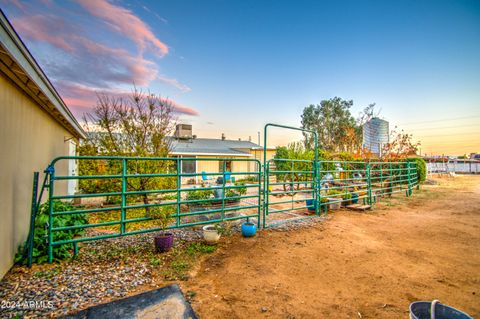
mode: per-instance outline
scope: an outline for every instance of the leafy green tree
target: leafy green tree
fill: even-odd
[[[352,144],[349,139],[355,140],[355,133],[357,129],[357,123],[349,111],[353,104],[353,100],[344,100],[338,97],[327,100],[322,100],[318,105],[310,105],[303,110],[302,118],[301,122],[302,128],[310,130],[316,131],[318,135],[319,147],[331,152],[348,151],[348,144]],[[314,146],[313,137],[308,133],[304,133],[305,141],[305,147],[311,150]],[[349,131],[354,134],[348,135]]]

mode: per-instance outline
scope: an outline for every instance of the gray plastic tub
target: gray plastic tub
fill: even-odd
[[[435,302],[434,307],[434,314],[432,317],[431,310],[432,302],[424,301],[418,301],[410,304],[410,319],[473,319],[472,317],[454,308]]]

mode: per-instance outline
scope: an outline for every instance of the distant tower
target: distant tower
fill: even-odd
[[[376,117],[375,117],[364,124],[363,129],[363,139],[362,143],[364,148],[366,148],[376,155],[381,156],[382,147],[389,142],[389,122]]]

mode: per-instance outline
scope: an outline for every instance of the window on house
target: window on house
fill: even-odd
[[[226,160],[228,161],[219,161],[219,172],[223,172],[224,166],[225,168],[225,170],[229,172],[232,172],[232,161],[230,160]],[[225,162],[225,167],[224,165]]]
[[[196,161],[192,160],[182,160],[181,163],[181,172],[184,173],[188,174],[191,173],[196,173]]]

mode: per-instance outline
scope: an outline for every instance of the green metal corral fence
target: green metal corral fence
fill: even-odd
[[[403,192],[409,197],[419,184],[416,162],[319,161],[317,148],[314,160],[276,159],[265,160],[263,165],[257,159],[195,158],[160,158],[95,156],[87,157],[61,157],[54,159],[45,171],[46,175],[40,194],[47,190],[49,207],[48,216],[48,261],[52,263],[54,247],[61,245],[73,245],[74,251],[78,252],[77,243],[156,231],[162,229],[157,222],[158,213],[171,215],[171,222],[167,225],[167,229],[202,225],[236,220],[251,219],[264,228],[283,222],[305,218],[320,217],[336,206],[360,203],[372,206],[380,198]],[[56,166],[63,161],[77,161],[83,168],[84,174],[77,176],[56,175]],[[58,217],[66,214],[88,216],[88,224],[68,226],[59,224]],[[84,192],[73,194],[59,193],[59,189],[66,190],[65,184],[59,188],[59,184],[77,180]],[[55,211],[54,201],[72,201],[76,208],[70,211]],[[41,199],[37,197],[38,176],[36,175],[32,205],[32,220],[37,213]],[[84,235],[62,241],[55,233],[84,230]],[[184,163],[191,163],[195,167],[209,167],[204,172],[183,172]],[[28,255],[30,262],[33,249],[33,240],[28,240]],[[226,160],[231,161],[231,167],[241,167],[241,170],[227,171]],[[201,162],[212,164],[199,166]],[[35,236],[32,227],[30,237]],[[277,127],[292,129],[284,126]]]
[[[386,197],[399,192],[404,192],[409,197],[412,193],[412,189],[418,185],[417,169],[414,162],[372,162],[350,161],[318,161],[318,179],[314,168],[316,162],[307,160],[271,159],[266,164],[264,173],[265,181],[264,211],[263,226],[267,227],[288,221],[325,215],[331,207],[346,206],[352,204],[373,205],[379,197]],[[318,196],[314,185],[318,185]]]
[[[147,158],[98,156],[96,157],[60,157],[53,160],[46,172],[48,173],[49,207],[48,238],[49,262],[53,261],[53,250],[56,245],[73,244],[76,252],[76,243],[161,230],[155,223],[154,211],[163,210],[170,210],[174,221],[166,228],[176,228],[223,222],[233,220],[253,218],[260,224],[261,200],[261,166],[259,161],[254,159],[227,159],[233,163],[250,162],[251,171],[227,172],[225,158]],[[60,176],[55,174],[55,166],[60,162],[70,160],[96,162],[97,168],[108,167],[108,173],[92,175],[72,176]],[[58,194],[56,188],[58,184],[73,179],[82,182],[90,182],[110,188],[108,192],[100,191],[70,195]],[[84,225],[55,227],[55,217],[67,214],[82,214],[95,215],[100,221]],[[220,172],[182,173],[180,168],[185,161],[192,161],[196,163],[203,161],[212,161],[223,163],[223,168]],[[86,236],[68,240],[54,241],[54,232],[70,231],[75,229],[101,229],[101,232],[88,231]],[[54,211],[53,200],[81,201],[83,207],[72,211]],[[184,178],[201,179],[200,185],[185,184]],[[106,205],[102,202],[106,198],[115,198],[118,203]],[[241,182],[241,178],[234,182],[235,177],[242,177],[248,182]],[[152,173],[157,169],[165,173]],[[136,223],[139,227],[133,227]]]

